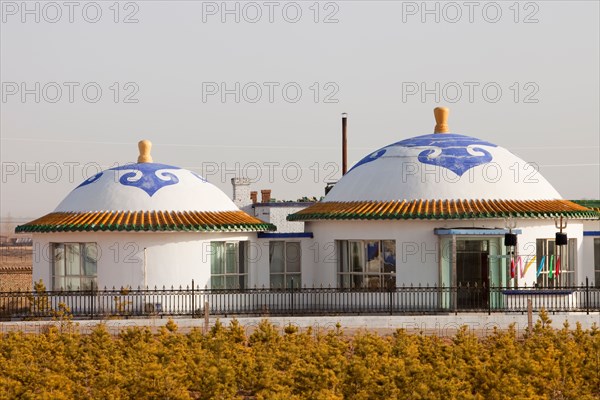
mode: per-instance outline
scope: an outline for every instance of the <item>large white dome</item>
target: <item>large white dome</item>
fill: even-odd
[[[191,171],[177,167],[158,163],[145,162],[125,165],[103,171],[85,181],[67,195],[54,212],[113,211],[151,211],[155,210],[212,212],[219,211],[235,211],[240,210],[226,194],[199,175]]]
[[[448,108],[437,108],[433,111],[436,118],[435,133],[406,139],[382,148],[366,156],[344,175],[321,201],[289,216],[289,221],[344,220],[460,219],[495,218],[597,218],[597,212],[563,199],[557,191],[539,174],[535,165],[526,162],[505,149],[489,142],[468,136],[450,133],[447,124]]]
[[[384,147],[366,156],[347,172],[324,198],[323,202],[380,201],[400,200],[489,199],[523,200],[561,199],[560,195],[538,171],[536,166],[521,159],[505,149],[490,142],[459,134],[447,133],[434,133],[403,140]]]

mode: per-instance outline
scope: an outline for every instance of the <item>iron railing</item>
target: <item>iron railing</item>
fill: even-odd
[[[208,314],[218,316],[270,316],[361,314],[365,315],[438,314],[473,312],[501,313],[526,312],[530,299],[533,311],[544,309],[551,312],[600,312],[600,287],[587,283],[579,286],[555,288],[529,287],[503,287],[465,286],[451,287],[423,285],[405,286],[383,290],[327,288],[302,288],[280,289],[257,288],[230,290],[202,289],[198,287],[150,289],[109,289],[78,291],[54,291],[0,292],[0,319],[23,319],[50,318],[65,310],[75,318],[88,318],[174,316],[199,317]]]

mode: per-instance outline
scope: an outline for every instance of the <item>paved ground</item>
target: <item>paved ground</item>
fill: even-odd
[[[250,333],[255,329],[262,320],[266,319],[282,330],[289,324],[296,326],[301,330],[312,327],[313,331],[325,331],[335,329],[339,325],[348,336],[360,330],[369,330],[383,335],[392,333],[397,329],[401,328],[410,333],[434,334],[445,337],[453,336],[459,328],[463,325],[478,336],[486,336],[492,333],[494,329],[507,329],[512,323],[521,335],[526,331],[528,324],[527,315],[517,314],[463,314],[461,315],[415,316],[345,316],[323,317],[268,317],[238,318],[239,323]],[[125,329],[136,326],[146,326],[157,332],[169,319],[153,318],[155,319],[133,319],[85,320],[75,321],[80,331],[86,333],[99,324],[105,324],[111,333],[116,334]],[[588,315],[584,313],[551,314],[552,326],[556,328],[562,328],[564,321],[568,322],[571,328],[575,328],[577,321],[581,324],[583,329],[590,329],[593,325],[600,326],[600,313],[596,312]],[[12,322],[0,322],[0,333],[12,331],[21,331],[31,333],[41,333],[50,325],[59,323],[51,321],[14,321]],[[174,318],[182,332],[188,332],[194,328],[204,329],[206,324],[204,319]],[[231,322],[232,318],[220,318],[221,323],[227,325]],[[218,318],[210,318],[208,326],[213,326]],[[533,322],[537,321],[537,314],[533,313]]]

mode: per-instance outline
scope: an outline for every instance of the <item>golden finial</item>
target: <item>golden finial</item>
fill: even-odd
[[[434,133],[449,133],[449,128],[447,122],[449,114],[449,109],[445,107],[436,107],[434,110],[434,114],[436,122],[436,127],[435,125]]]
[[[142,140],[138,142],[139,154],[137,162],[140,163],[151,163],[153,162],[152,158],[150,154],[152,143],[148,140]]]

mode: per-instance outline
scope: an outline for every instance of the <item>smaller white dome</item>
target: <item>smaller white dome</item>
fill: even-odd
[[[156,210],[213,212],[222,211],[238,211],[239,209],[225,193],[194,172],[174,166],[149,162],[125,165],[105,170],[86,180],[68,194],[54,212],[120,211],[152,211]]]

